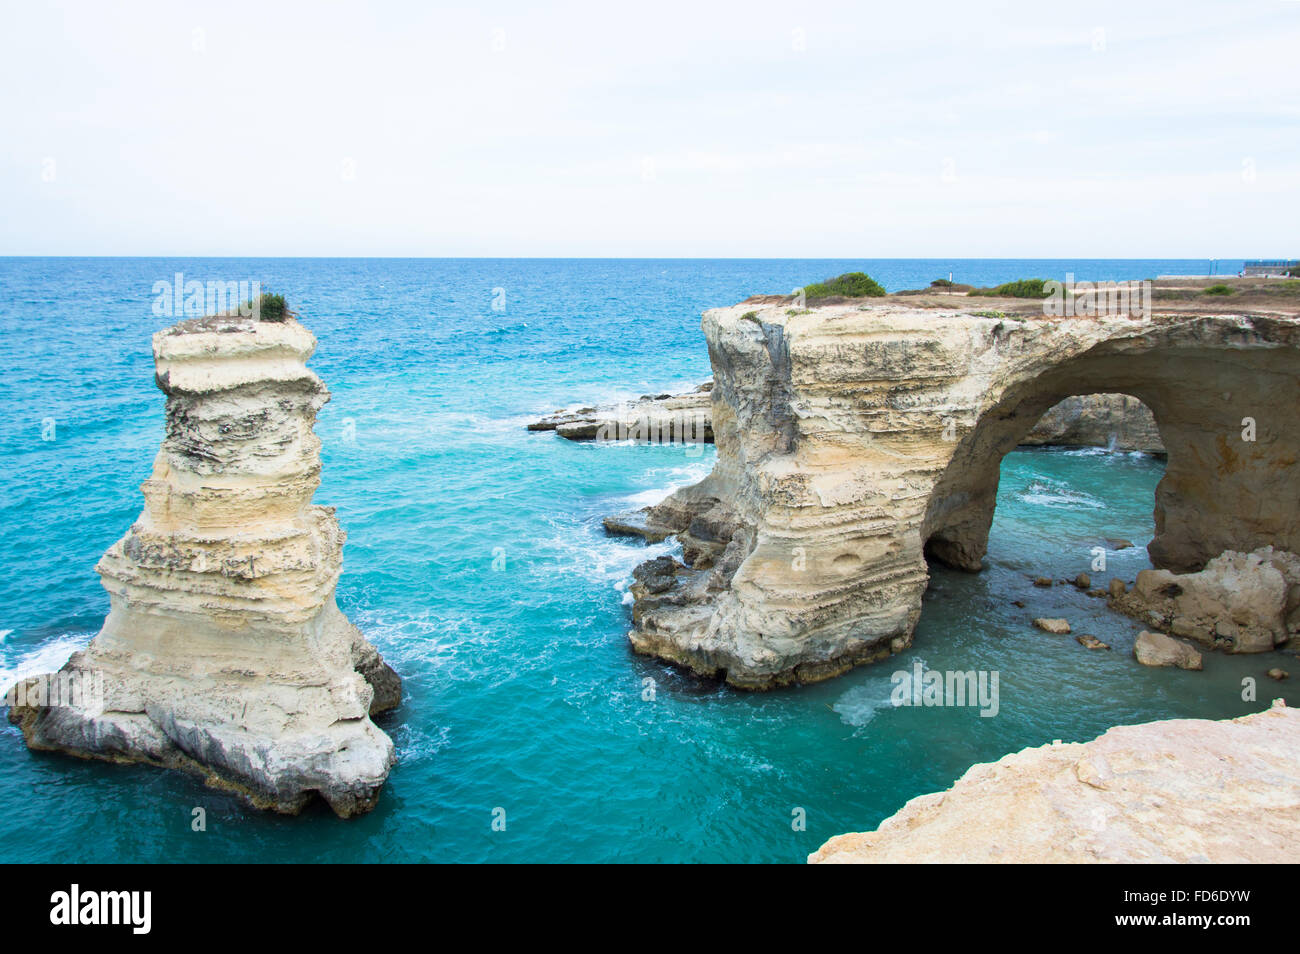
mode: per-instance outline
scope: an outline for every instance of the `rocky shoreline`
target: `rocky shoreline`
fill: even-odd
[[[112,607],[100,633],[56,674],[29,677],[11,690],[9,720],[21,728],[28,747],[121,763],[141,763],[189,772],[262,808],[294,814],[319,795],[343,818],[371,809],[395,759],[393,742],[370,718],[399,704],[402,681],[334,602],[345,537],[332,508],[309,504],[320,481],[320,443],[311,428],[329,393],[305,364],[317,341],[299,322],[213,317],[184,321],[153,336],[157,385],[167,395],[166,435],[144,490],[145,508],[127,534],[110,548],[96,566]]]
[[[809,863],[1293,863],[1300,859],[1295,836],[1300,827],[1300,712],[1279,699],[1266,711],[1228,720],[1179,719],[1112,728],[1091,742],[1032,747],[993,762],[975,764],[946,791],[915,797],[873,831],[834,836],[808,858]]]

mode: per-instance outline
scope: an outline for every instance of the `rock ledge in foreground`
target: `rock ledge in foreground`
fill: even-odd
[[[1173,720],[1113,728],[1091,742],[1029,748],[991,763],[974,764],[948,791],[915,797],[875,831],[834,836],[807,860],[811,863],[1294,863],[1300,860],[1300,712],[1277,700],[1271,709],[1232,720]]]

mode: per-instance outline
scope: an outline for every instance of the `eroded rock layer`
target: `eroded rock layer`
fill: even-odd
[[[956,312],[842,304],[794,312],[780,305],[742,305],[707,311],[702,321],[714,371],[713,428],[719,456],[711,474],[633,521],[619,521],[618,531],[678,535],[687,558],[666,587],[634,583],[632,647],[743,687],[762,688],[831,676],[909,646],[928,578],[926,556],[972,572],[980,567],[993,514],[1001,461],[1051,406],[1075,394],[1131,394],[1146,405],[1157,420],[1169,460],[1155,497],[1155,536],[1148,549],[1155,565],[1177,571],[1197,570],[1226,549],[1246,552],[1271,544],[1294,552],[1300,541],[1297,452],[1300,447],[1300,323],[1294,317],[1196,316],[1044,318],[987,318]]]
[[[157,384],[167,394],[166,435],[150,476],[142,486],[145,508],[127,534],[106,552],[97,567],[112,607],[101,631],[86,649],[73,655],[60,674],[104,688],[69,705],[32,705],[42,676],[29,681],[28,704],[11,706],[9,719],[20,726],[30,747],[122,762],[140,762],[192,771],[262,807],[296,813],[318,792],[341,817],[370,809],[394,761],[394,745],[369,717],[399,704],[401,681],[334,603],[345,536],[331,508],[309,504],[320,478],[319,441],[311,428],[329,392],[304,363],[316,347],[313,335],[295,320],[275,323],[239,318],[205,318],[183,322],[153,336]]]
[[[809,857],[809,863],[1295,863],[1300,860],[1300,712],[1277,701],[1270,710],[1231,720],[1180,719],[1113,728],[1092,742],[1041,746],[973,766],[948,791],[915,797],[874,831],[835,836]]]

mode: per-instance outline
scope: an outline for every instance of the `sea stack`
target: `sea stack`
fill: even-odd
[[[371,809],[394,761],[394,745],[370,717],[399,704],[401,680],[335,604],[345,536],[331,508],[309,503],[320,482],[320,441],[312,431],[316,414],[330,397],[322,381],[304,365],[317,343],[312,333],[292,318],[273,322],[250,317],[206,317],[182,322],[153,336],[157,384],[166,395],[166,434],[151,475],[143,484],[144,510],[125,536],[107,551],[96,568],[110,596],[110,612],[99,634],[55,676],[36,676],[15,687],[9,718],[21,728],[29,748],[186,770],[263,808],[295,814],[318,794],[343,818]],[[60,696],[50,688],[61,682],[83,690]]]

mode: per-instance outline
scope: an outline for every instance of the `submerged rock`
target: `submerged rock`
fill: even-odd
[[[182,322],[153,336],[157,385],[167,394],[166,435],[150,476],[142,485],[145,508],[127,534],[106,552],[96,568],[112,604],[101,632],[55,676],[36,676],[15,687],[8,719],[20,726],[29,747],[118,762],[138,762],[192,772],[262,808],[295,813],[318,794],[342,817],[371,809],[394,761],[394,743],[369,718],[400,702],[401,680],[334,603],[345,537],[332,508],[309,504],[320,478],[319,440],[312,431],[315,416],[330,395],[305,362],[316,346],[313,334],[292,318],[278,324],[226,317]],[[55,700],[41,689],[54,678],[92,687],[78,697]]]
[[[1203,663],[1201,654],[1187,644],[1163,634],[1142,631],[1135,641],[1133,653],[1138,662],[1145,666],[1158,667],[1168,667],[1172,666],[1188,670],[1203,670]]]
[[[834,836],[809,857],[809,863],[1128,863],[1132,862],[1295,863],[1300,853],[1300,713],[1278,700],[1270,710],[1230,720],[1181,719],[1115,727],[1090,742],[1032,747],[990,763],[974,764],[948,791],[915,797],[874,831]]]
[[[1089,634],[1080,634],[1075,637],[1077,642],[1086,648],[1092,650],[1109,650],[1111,647],[1094,636]]]
[[[1033,625],[1037,628],[1046,632],[1057,635],[1063,635],[1071,633],[1071,627],[1068,621],[1062,618],[1037,618],[1033,620]]]

